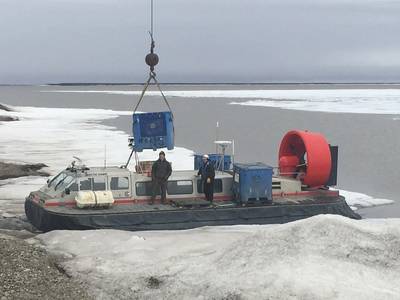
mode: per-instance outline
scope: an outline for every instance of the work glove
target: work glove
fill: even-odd
[[[207,178],[207,183],[211,183],[211,179],[209,178]]]

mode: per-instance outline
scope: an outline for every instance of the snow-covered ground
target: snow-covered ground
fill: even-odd
[[[391,114],[396,115],[400,114],[400,89],[312,89],[308,90],[196,90],[174,91],[165,91],[166,96],[172,97],[189,98],[207,98],[211,99],[220,98],[236,98],[242,101],[232,101],[231,104],[237,105],[273,107],[297,110],[314,111],[336,113],[357,113],[380,114]],[[57,90],[49,92],[80,93],[99,93],[129,95],[139,95],[141,91],[135,91],[89,90],[85,91],[73,90]],[[147,93],[158,97],[159,92],[151,91]]]
[[[322,215],[303,220],[281,225],[210,227],[182,231],[144,232],[130,232],[111,230],[83,231],[55,231],[37,236],[49,251],[65,256],[64,268],[72,275],[87,282],[98,299],[375,299],[400,299],[400,219],[367,220],[357,221],[340,216]]]

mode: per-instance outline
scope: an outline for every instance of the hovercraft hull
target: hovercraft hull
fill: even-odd
[[[25,202],[25,210],[28,220],[38,229],[45,232],[55,230],[115,229],[135,231],[150,230],[175,230],[188,229],[205,226],[237,225],[250,224],[274,224],[285,223],[321,214],[331,214],[342,215],[354,219],[362,219],[359,215],[351,210],[342,196],[329,198],[329,201],[317,201],[313,199],[297,204],[280,204],[249,206],[222,206],[186,209],[180,208],[158,209],[156,205],[153,210],[137,211],[115,211],[103,209],[80,210],[69,208],[57,211],[46,208],[28,198]]]

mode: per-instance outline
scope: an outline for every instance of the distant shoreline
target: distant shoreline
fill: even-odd
[[[41,170],[44,168],[48,166],[42,163],[31,164],[13,163],[0,161],[0,180],[4,180],[6,179],[23,177],[28,176],[42,176],[46,177],[51,175],[47,172]]]
[[[160,82],[160,84],[165,85],[179,85],[188,86],[192,85],[197,86],[203,86],[212,85],[210,86],[229,85],[240,86],[247,85],[251,86],[260,85],[272,86],[275,85],[279,86],[302,85],[308,86],[315,85],[322,85],[347,86],[351,85],[358,86],[371,86],[400,85],[400,82],[336,82],[246,82],[220,82],[216,83],[210,82],[187,82],[183,83],[179,82]],[[139,82],[129,83],[125,82],[117,83],[101,82],[87,83],[75,82],[77,83],[72,82],[70,83],[55,83],[33,84],[0,84],[0,86],[64,86],[127,86],[131,85],[135,86],[144,84],[144,82]]]

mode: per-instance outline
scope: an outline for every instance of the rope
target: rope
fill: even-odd
[[[174,119],[173,113],[169,103],[166,97],[161,88],[159,83],[156,78],[156,73],[152,71],[149,73],[149,77],[145,84],[141,94],[139,100],[134,108],[133,113],[135,114],[140,104],[143,99],[146,92],[151,82],[151,80],[153,80],[161,94],[164,101],[168,108],[169,112],[171,112],[172,118]]]
[[[150,75],[148,79],[145,84],[144,89],[143,89],[140,97],[139,100],[134,109],[133,114],[135,114],[141,102],[148,87],[152,78],[150,73]]]
[[[165,95],[161,89],[160,85],[155,76],[156,76],[155,72],[151,72],[153,73],[150,75],[152,79],[153,79],[163,98],[163,99],[172,115],[172,119],[174,118],[172,110],[169,104],[168,100],[167,100]]]

